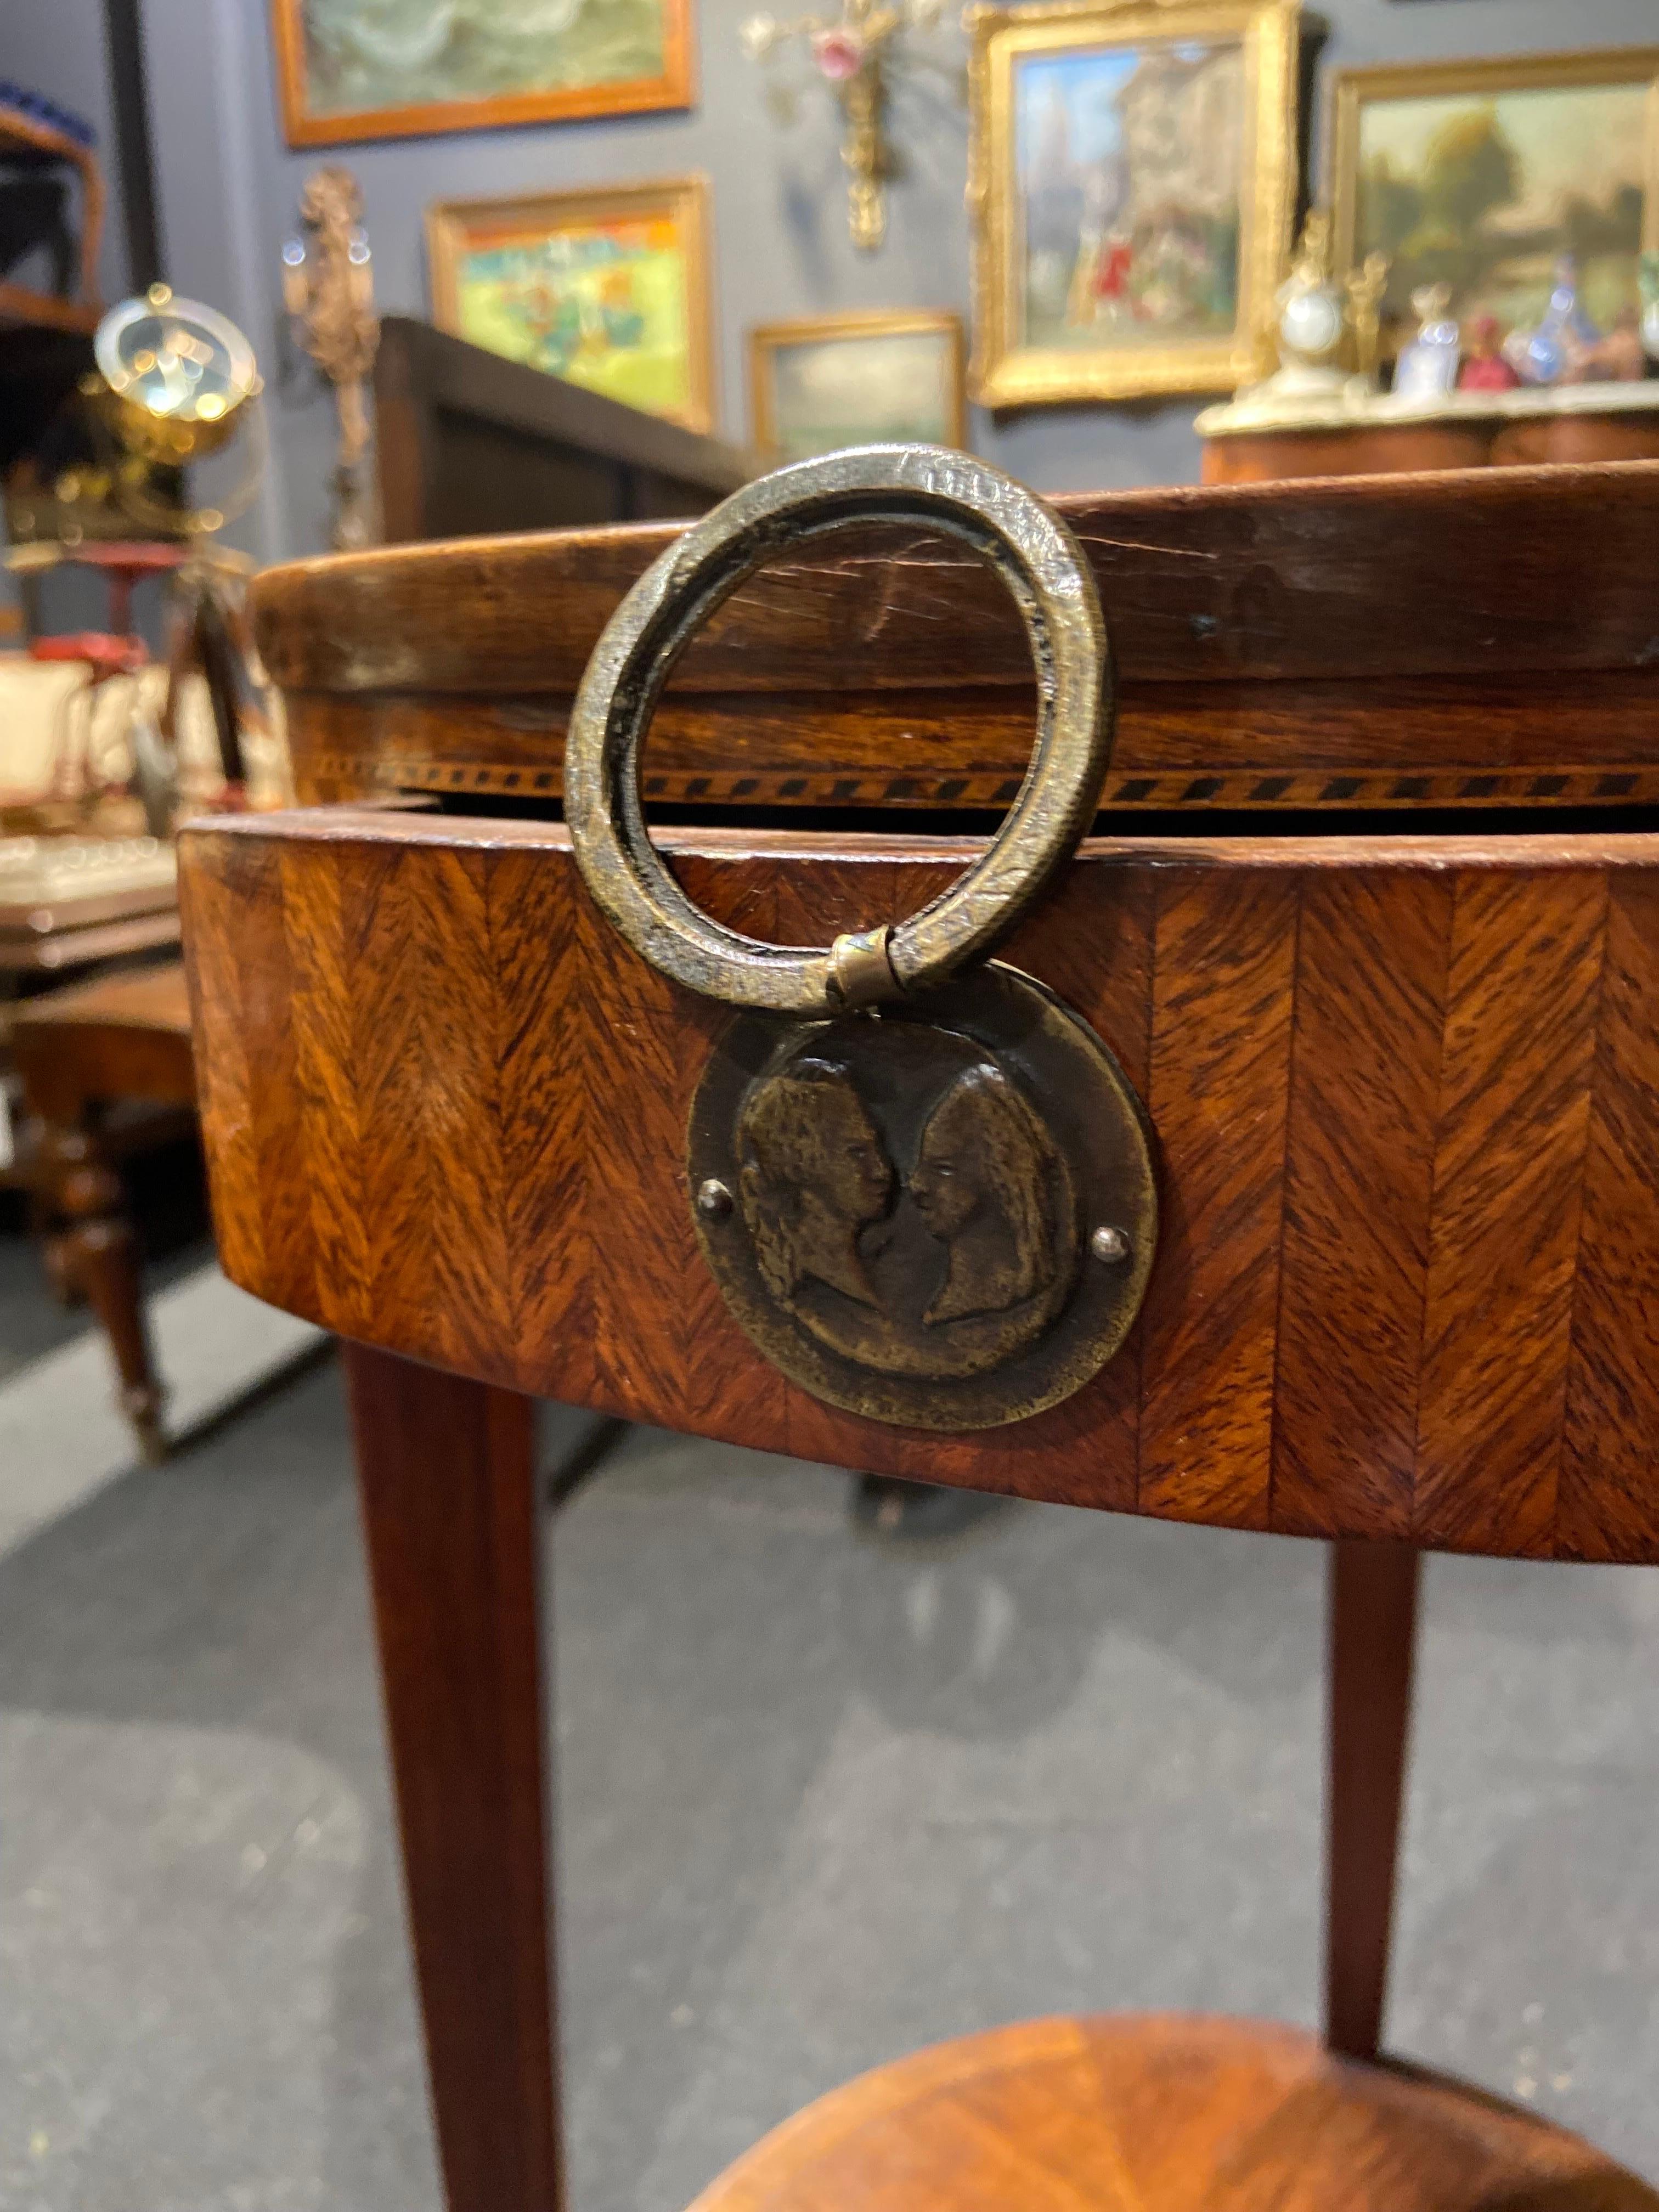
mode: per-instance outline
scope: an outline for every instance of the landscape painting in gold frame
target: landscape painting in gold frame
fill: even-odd
[[[276,59],[287,143],[299,147],[687,107],[694,98],[690,0],[270,0]]]
[[[769,465],[786,464],[854,445],[903,442],[961,447],[965,441],[964,335],[961,318],[952,313],[921,310],[859,312],[803,318],[757,326],[749,333],[751,420],[756,453]]]
[[[1261,328],[1287,257],[1297,184],[1296,96],[1298,7],[1293,0],[1051,0],[1012,11],[983,8],[970,14],[970,207],[974,232],[974,349],[968,378],[973,398],[992,408],[1230,390],[1258,371]]]
[[[713,428],[713,379],[706,179],[695,176],[527,197],[441,202],[427,210],[426,226],[434,320],[439,329],[705,434]]]
[[[1547,307],[1561,255],[1575,256],[1580,305],[1602,330],[1638,307],[1638,255],[1659,240],[1659,46],[1355,69],[1334,78],[1331,194],[1339,269],[1356,268],[1370,251],[1386,252],[1392,265],[1382,305],[1383,342],[1390,351],[1412,327],[1412,291],[1442,281],[1450,287],[1452,313],[1461,319],[1491,313],[1507,329],[1535,324]]]

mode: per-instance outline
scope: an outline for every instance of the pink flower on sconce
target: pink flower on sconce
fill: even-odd
[[[844,27],[836,27],[817,33],[812,39],[813,57],[822,75],[832,83],[845,83],[858,75],[866,59],[865,42],[853,31]]]

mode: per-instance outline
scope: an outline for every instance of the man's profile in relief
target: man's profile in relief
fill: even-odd
[[[1011,1081],[994,1066],[984,1063],[964,1070],[948,1086],[923,1125],[909,1194],[928,1231],[948,1249],[945,1279],[922,1317],[929,1327],[1005,1310],[1049,1289],[1056,1264],[1054,1222],[1051,1219],[1052,1146],[1044,1129]]]
[[[847,1072],[826,1062],[803,1060],[754,1087],[742,1106],[737,1133],[742,1206],[762,1278],[775,1297],[789,1302],[803,1279],[813,1278],[864,1307],[879,1306],[856,1244],[860,1230],[887,1212],[893,1194],[894,1167]]]

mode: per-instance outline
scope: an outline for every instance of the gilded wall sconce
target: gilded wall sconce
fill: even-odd
[[[887,131],[888,99],[893,68],[902,54],[904,32],[933,28],[939,20],[942,0],[845,0],[838,17],[808,15],[781,21],[767,13],[757,13],[743,22],[739,36],[750,58],[763,63],[791,40],[806,40],[814,68],[840,101],[846,129],[841,157],[848,172],[848,222],[854,245],[862,252],[873,252],[881,246],[885,232],[884,185],[894,171],[893,149]]]
[[[362,194],[356,177],[344,167],[328,165],[307,179],[300,203],[301,230],[283,246],[283,298],[297,340],[332,386],[337,411],[338,437],[331,483],[332,544],[347,550],[373,542],[375,532],[371,495],[364,481],[364,459],[372,436],[368,388],[379,343],[380,323],[374,310],[372,258],[362,222]]]

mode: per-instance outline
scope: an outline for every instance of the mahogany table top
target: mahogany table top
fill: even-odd
[[[1279,810],[1626,805],[1659,798],[1659,626],[1650,580],[1659,529],[1659,461],[1081,495],[1055,501],[1081,538],[1100,589],[1120,684],[1109,810]],[[1024,773],[1030,743],[1031,686],[1023,630],[994,579],[944,539],[891,529],[846,534],[755,576],[694,642],[662,702],[647,758],[647,797],[672,806],[990,809],[1006,805]],[[625,589],[676,532],[653,525],[410,546],[301,562],[266,573],[252,591],[260,650],[287,702],[299,790],[321,799],[399,789],[556,803],[568,706],[590,651]]]

